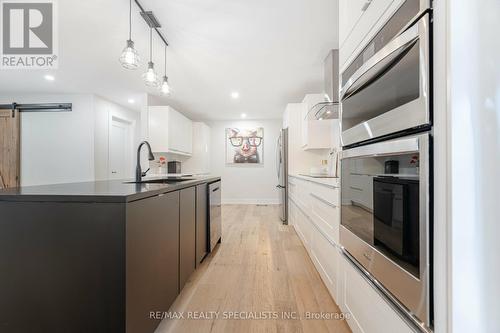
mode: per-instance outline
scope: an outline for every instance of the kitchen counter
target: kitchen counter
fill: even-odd
[[[125,203],[189,187],[220,180],[220,177],[208,176],[197,176],[195,177],[188,177],[190,180],[180,182],[172,184],[167,184],[125,183],[133,180],[115,180],[58,184],[21,187],[4,190],[0,190],[0,201],[25,201],[48,202],[91,202],[114,203]],[[162,177],[147,177],[142,180],[160,179]]]
[[[316,183],[334,188],[336,188],[340,186],[340,178],[336,177],[315,177],[299,174],[289,174],[289,177],[291,177],[308,181]]]

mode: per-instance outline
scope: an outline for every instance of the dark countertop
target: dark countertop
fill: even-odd
[[[114,203],[124,203],[133,201],[205,183],[209,183],[220,180],[220,177],[208,176],[190,177],[188,180],[172,184],[148,184],[142,183],[138,184],[130,183],[124,183],[132,180],[116,180],[74,183],[33,186],[15,188],[4,190],[0,190],[0,201],[41,202],[91,202]],[[160,179],[158,178],[148,178],[151,179]]]

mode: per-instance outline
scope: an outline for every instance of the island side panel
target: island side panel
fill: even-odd
[[[73,332],[125,332],[125,204],[115,203],[25,202],[0,202],[0,331],[13,333],[40,332],[62,333]]]
[[[191,188],[184,189],[180,191],[180,228],[179,235],[180,233],[179,274],[179,290],[182,290],[191,275],[195,271],[196,265],[196,187],[189,187]]]
[[[127,321],[126,325],[127,333],[153,333],[160,322],[159,318],[150,317],[150,312],[166,312],[177,296],[179,292],[179,190],[161,195],[135,201],[127,204],[126,243],[126,294],[127,300],[126,313]]]

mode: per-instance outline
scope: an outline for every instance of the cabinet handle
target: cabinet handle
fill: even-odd
[[[218,187],[216,189],[215,187],[212,191],[212,192],[216,192],[217,191],[221,188]]]
[[[359,191],[363,191],[363,189],[351,186],[350,187],[351,189]]]
[[[319,201],[323,202],[324,204],[328,204],[326,205],[333,207],[331,208],[335,208],[338,207],[334,204],[318,196],[313,193],[309,193],[310,196],[318,200]]]

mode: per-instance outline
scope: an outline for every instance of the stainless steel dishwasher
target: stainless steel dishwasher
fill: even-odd
[[[209,194],[209,236],[210,252],[214,249],[217,244],[221,241],[222,222],[221,209],[221,181],[210,183],[208,188]]]

